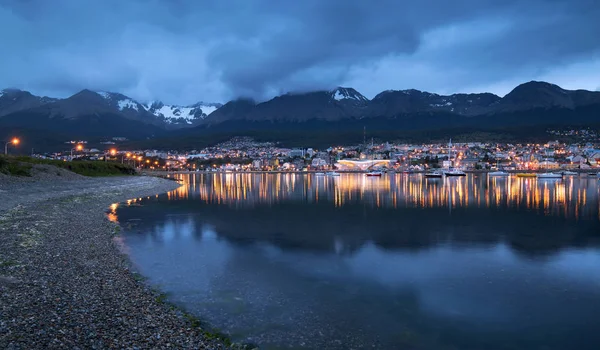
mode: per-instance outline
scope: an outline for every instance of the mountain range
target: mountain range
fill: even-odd
[[[412,130],[429,130],[449,128],[474,128],[479,129],[509,127],[600,123],[600,92],[583,90],[566,90],[556,85],[544,82],[531,81],[520,85],[503,97],[487,93],[441,95],[412,89],[383,91],[370,100],[352,88],[342,87],[330,90],[285,94],[260,103],[248,99],[236,99],[225,104],[200,102],[187,106],[169,105],[156,101],[142,103],[120,93],[84,90],[64,99],[36,96],[26,91],[7,89],[0,91],[0,132],[35,130],[71,138],[108,138],[118,136],[137,139],[201,136],[211,134],[243,133],[247,130],[259,130],[276,135],[277,130],[300,130],[304,133],[326,130],[361,130],[365,127],[384,129],[388,132]]]

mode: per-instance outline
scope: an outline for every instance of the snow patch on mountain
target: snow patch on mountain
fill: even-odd
[[[97,91],[95,92],[101,96],[106,99],[110,99],[110,93],[103,91]]]
[[[361,102],[365,102],[369,100],[355,90],[350,88],[345,88],[339,87],[332,91],[330,91],[334,94],[332,96],[336,101],[347,100],[353,100]]]
[[[128,99],[122,99],[124,100],[120,100],[116,103],[118,103],[119,110],[121,110],[121,111],[126,108],[130,108],[135,110],[138,111],[138,103],[135,102],[135,101]]]
[[[147,110],[147,111],[155,115],[164,119],[166,123],[175,124],[193,124],[194,121],[204,119],[221,106],[218,104],[207,104],[199,103],[189,106],[164,105],[161,101],[155,101],[142,106]]]
[[[215,111],[219,108],[219,105],[214,104],[206,105],[202,104],[198,104],[193,106],[196,108],[200,108],[205,115],[206,113],[206,117]]]

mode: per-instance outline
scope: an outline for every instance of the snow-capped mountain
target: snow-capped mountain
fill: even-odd
[[[339,87],[329,92],[334,100],[339,101],[348,100],[352,100],[358,102],[365,103],[370,100],[364,96],[354,89],[350,88]]]
[[[102,97],[108,105],[111,108],[129,118],[147,122],[154,124],[159,124],[159,119],[147,113],[146,108],[140,103],[129,97],[119,93],[108,92],[104,91],[96,91],[95,93]]]
[[[206,118],[206,124],[219,123],[229,120],[272,121],[286,121],[301,122],[314,119],[333,121],[355,116],[361,116],[365,115],[369,100],[353,88],[338,87],[332,90],[328,90],[297,93],[288,93],[258,104],[253,101],[245,100],[238,100],[227,103],[224,107],[219,109]]]
[[[194,125],[205,118],[217,109],[221,107],[222,105],[218,103],[207,103],[201,102],[188,106],[166,105],[159,101],[154,101],[144,105],[143,108],[154,115],[162,119],[165,123],[184,126],[185,125]]]

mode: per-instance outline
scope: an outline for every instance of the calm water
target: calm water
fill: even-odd
[[[411,349],[600,349],[600,233],[599,180],[575,177],[558,180],[507,178],[489,179],[484,175],[470,175],[465,178],[426,179],[420,175],[387,175],[380,179],[351,174],[335,177],[283,174],[211,174],[178,176],[186,185],[169,194],[135,200],[112,207],[109,217],[125,226],[125,241],[133,260],[152,283],[168,293],[171,300],[239,340],[260,344],[262,348],[293,348],[343,349],[354,348]]]

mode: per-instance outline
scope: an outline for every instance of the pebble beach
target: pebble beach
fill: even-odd
[[[177,182],[148,176],[88,178],[70,173],[64,173],[57,176],[42,176],[21,179],[4,176],[0,179],[0,349],[96,348],[110,348],[137,349],[152,348],[219,349],[227,348],[222,339],[211,336],[181,310],[166,303],[158,292],[151,289],[133,270],[129,258],[119,250],[119,226],[107,219],[106,211],[111,204],[134,198],[154,195],[172,190],[179,186]]]

